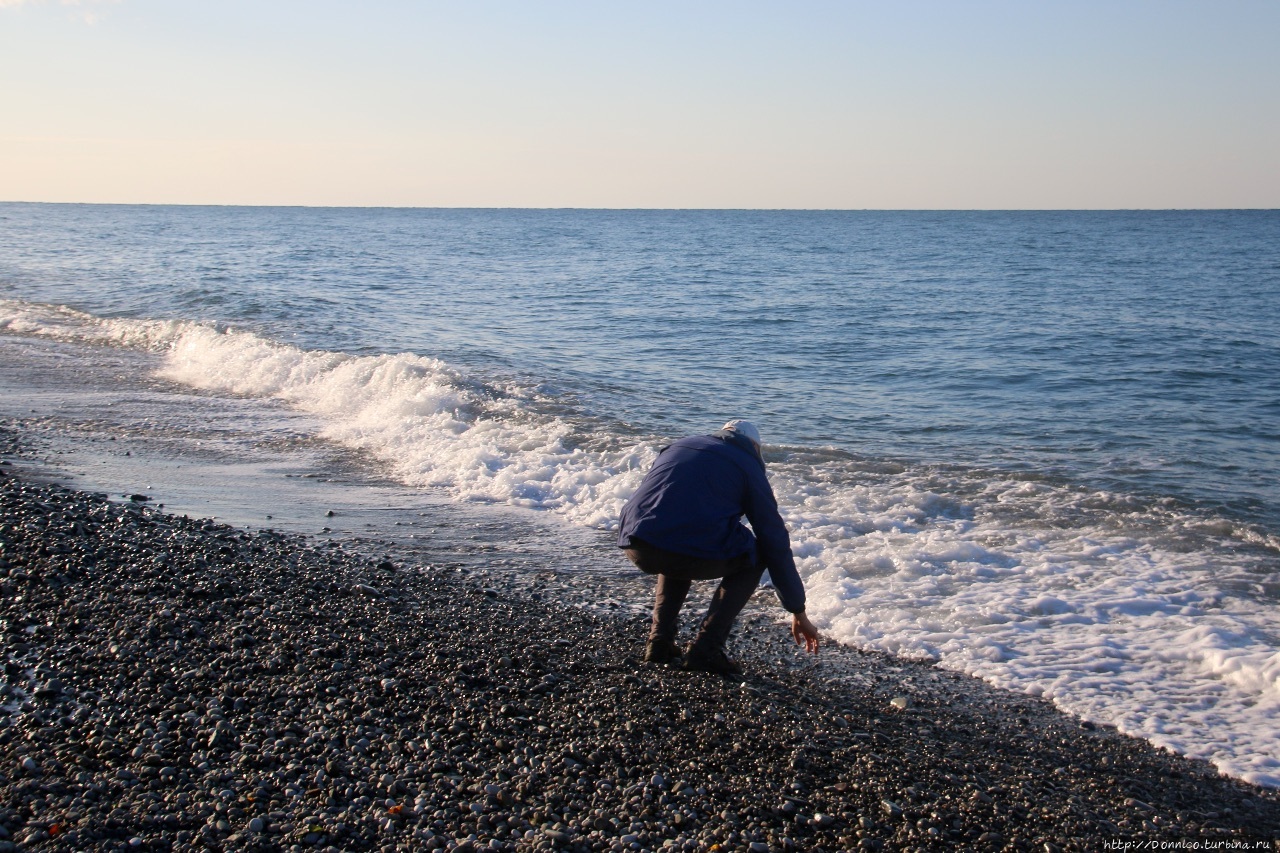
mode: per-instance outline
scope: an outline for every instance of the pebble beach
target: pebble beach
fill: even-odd
[[[88,493],[33,479],[6,462],[0,481],[0,619],[6,662],[0,693],[0,850],[573,850],[577,851],[1100,850],[1113,841],[1248,842],[1272,850],[1280,833],[1280,794],[1219,775],[1213,767],[1063,715],[1045,702],[919,663],[826,646],[815,664],[794,649],[770,590],[761,590],[740,621],[732,646],[746,673],[732,679],[643,664],[644,621],[590,612],[465,567],[390,560],[349,545],[165,514],[142,500]],[[20,459],[21,435],[6,430],[2,457]]]

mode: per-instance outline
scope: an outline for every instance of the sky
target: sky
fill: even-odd
[[[592,0],[0,0],[0,200],[57,202],[476,207],[916,209],[1275,208],[1280,205],[1280,5],[1276,0],[887,0],[883,2]]]

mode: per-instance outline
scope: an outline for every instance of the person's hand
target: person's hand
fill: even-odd
[[[797,643],[805,646],[807,652],[816,654],[819,647],[819,636],[818,631],[805,613],[794,613],[791,629],[792,634]]]

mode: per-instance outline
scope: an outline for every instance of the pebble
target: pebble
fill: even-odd
[[[60,680],[52,679],[36,687],[35,697],[45,699],[56,697],[63,692],[63,686]]]

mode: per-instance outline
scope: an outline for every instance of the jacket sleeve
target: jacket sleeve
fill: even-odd
[[[787,611],[797,613],[804,611],[806,603],[804,586],[796,568],[791,549],[788,531],[780,515],[773,491],[762,467],[748,475],[748,502],[745,513],[755,533],[780,602]]]

